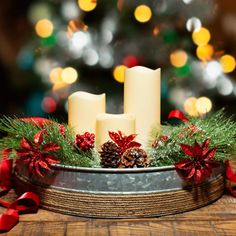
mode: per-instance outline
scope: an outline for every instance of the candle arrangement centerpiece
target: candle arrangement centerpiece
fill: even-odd
[[[229,179],[234,180],[233,173],[228,162],[236,153],[236,124],[233,119],[225,116],[222,110],[208,117],[196,118],[187,117],[178,110],[171,111],[168,119],[179,119],[179,126],[161,125],[160,118],[160,69],[153,70],[140,66],[126,69],[124,88],[124,114],[106,114],[106,99],[105,94],[97,95],[81,91],[71,94],[68,99],[68,124],[60,124],[54,120],[33,117],[29,118],[17,118],[3,117],[0,122],[0,129],[9,134],[0,141],[3,161],[10,161],[8,165],[13,166],[14,159],[14,179],[16,192],[20,194],[26,191],[36,192],[40,197],[42,207],[51,210],[74,215],[94,217],[144,217],[164,215],[181,212],[197,208],[213,202],[223,194],[225,178],[225,160]]]

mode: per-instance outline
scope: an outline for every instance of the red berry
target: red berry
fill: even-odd
[[[84,151],[87,151],[93,148],[94,148],[95,135],[92,133],[86,132],[82,135],[78,134],[76,135],[75,144],[77,147],[78,148],[79,148]]]

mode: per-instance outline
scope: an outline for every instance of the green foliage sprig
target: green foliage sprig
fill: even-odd
[[[75,136],[70,128],[65,124],[63,124],[64,128],[64,136],[60,131],[59,125],[55,120],[47,124],[44,124],[43,128],[44,132],[44,139],[43,144],[50,143],[56,143],[62,148],[56,152],[57,157],[60,161],[60,164],[76,166],[87,167],[94,167],[99,165],[99,159],[97,158],[97,154],[95,150],[85,152],[77,148],[76,149],[74,145]],[[0,130],[5,132],[9,135],[0,140],[0,150],[7,148],[15,150],[20,148],[20,142],[23,137],[33,142],[34,135],[38,132],[42,130],[42,127],[20,120],[16,118],[4,117],[0,119]]]
[[[196,139],[198,143],[201,143],[210,137],[210,148],[216,147],[217,151],[214,158],[221,161],[234,158],[232,157],[236,155],[236,123],[233,119],[233,117],[226,117],[222,109],[211,116],[204,118],[189,118],[189,122],[183,122],[177,126],[172,126],[168,124],[162,127],[161,135],[158,128],[154,128],[150,140],[152,140],[147,150],[149,157],[151,161],[150,165],[155,167],[168,165],[172,165],[176,162],[180,161],[186,157],[180,147],[180,143],[192,145]],[[60,146],[61,150],[57,150],[56,154],[61,164],[74,166],[89,167],[96,167],[100,166],[100,158],[98,152],[94,149],[86,152],[74,146],[75,136],[72,130],[64,123],[64,135],[60,131],[60,125],[55,121],[45,124],[43,128],[45,131],[43,144],[50,143],[54,143]],[[42,131],[42,127],[14,118],[4,117],[0,119],[0,131],[5,131],[8,135],[0,140],[0,150],[7,148],[15,150],[20,148],[20,142],[23,137],[29,139],[32,143],[35,134],[40,131]],[[151,146],[154,140],[159,140],[161,136],[168,136],[168,140],[162,140],[154,147]],[[194,130],[190,128],[193,125],[197,128]],[[12,156],[17,157],[17,156],[13,151]]]
[[[192,145],[196,139],[200,143],[201,143],[208,138],[210,138],[210,148],[217,147],[217,151],[214,158],[218,160],[223,161],[228,159],[232,159],[236,154],[236,123],[233,119],[233,117],[226,117],[222,109],[211,116],[204,118],[189,118],[189,122],[183,122],[177,126],[172,126],[167,124],[166,126],[162,126],[162,130],[161,135],[169,136],[169,139],[163,142],[155,147],[149,147],[149,156],[151,160],[151,166],[157,166],[172,165],[176,162],[180,161],[186,157],[182,151],[179,144],[182,143]],[[153,128],[152,136],[152,140],[159,140],[158,130]],[[194,132],[190,127],[191,125],[195,125],[196,129]]]

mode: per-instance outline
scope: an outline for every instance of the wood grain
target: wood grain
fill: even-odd
[[[210,205],[193,211],[180,214],[155,218],[127,219],[95,219],[70,216],[39,209],[37,214],[20,215],[20,222],[9,232],[1,235],[24,235],[29,236],[54,235],[58,236],[63,235],[110,236],[114,236],[118,235],[125,236],[138,236],[173,235],[178,236],[205,235],[209,236],[214,235],[236,235],[236,199],[226,194],[221,199]],[[11,201],[16,197],[15,193],[12,190],[5,199]],[[5,208],[0,208],[0,213],[4,212]]]

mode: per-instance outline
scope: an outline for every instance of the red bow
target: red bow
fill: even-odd
[[[7,208],[6,212],[0,215],[0,232],[8,232],[18,223],[19,219],[19,214],[36,213],[38,209],[39,205],[39,199],[38,195],[32,192],[26,192],[11,203],[6,202],[0,199],[0,205]],[[8,158],[11,151],[11,149],[3,149],[2,152],[2,156],[0,166],[0,196],[4,196],[11,190],[12,186],[12,172],[13,160]],[[27,122],[31,122],[36,125],[38,125],[42,127],[44,123],[48,123],[50,121],[43,118],[34,117],[30,118],[26,118],[20,119]]]
[[[26,192],[23,194],[13,202],[12,203],[8,203],[0,199],[0,205],[7,208],[7,211],[3,214],[0,215],[0,232],[6,232],[11,230],[18,222],[19,218],[19,214],[32,213],[33,213],[37,212],[39,204],[39,196],[32,192]],[[7,154],[10,152],[9,149],[4,149],[2,155],[2,159],[0,167],[0,186],[2,190],[0,193],[1,197],[2,196],[8,193],[12,186],[11,176],[12,170],[12,160],[6,159],[7,158]]]
[[[226,178],[228,181],[227,187],[226,187],[233,196],[236,197],[236,189],[234,189],[234,186],[233,188],[232,183],[236,183],[236,172],[233,172],[232,168],[230,164],[230,162],[228,159],[225,163],[226,173]]]
[[[4,149],[2,152],[2,161],[0,167],[0,187],[1,189],[0,196],[2,196],[8,193],[8,191],[12,188],[11,173],[13,160],[12,159],[8,159],[8,156],[11,151],[11,149]]]
[[[181,111],[177,110],[173,110],[169,112],[168,119],[175,118],[176,118],[183,121],[188,121],[190,120],[186,117],[184,115]]]

